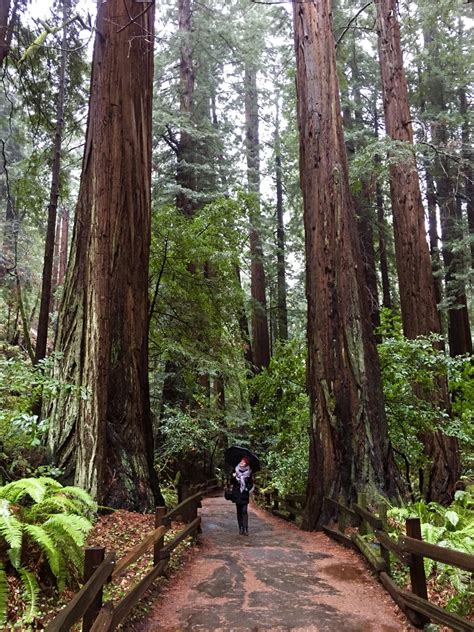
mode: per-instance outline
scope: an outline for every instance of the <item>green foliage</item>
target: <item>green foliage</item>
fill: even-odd
[[[32,414],[33,407],[40,398],[47,401],[57,396],[60,391],[66,389],[72,390],[76,388],[53,377],[52,370],[55,353],[39,362],[35,368],[20,355],[8,358],[0,356],[0,398],[2,405],[0,412],[0,435],[2,439],[0,446],[0,467],[0,483],[3,477],[15,478],[19,475],[47,473],[57,475],[59,471],[44,465],[45,451],[43,446],[48,427],[48,418],[38,419],[37,415]]]
[[[308,465],[309,443],[308,427],[309,423],[309,404],[305,386],[305,345],[303,340],[293,339],[287,342],[280,341],[276,345],[269,367],[253,378],[250,387],[251,394],[256,399],[251,426],[253,444],[258,447],[270,472],[272,483],[282,495],[293,493],[305,493]]]
[[[473,368],[471,358],[465,356],[451,357],[441,348],[443,341],[441,337],[436,335],[421,337],[411,340],[404,337],[400,330],[398,320],[384,310],[382,314],[382,334],[390,334],[379,346],[386,409],[389,425],[390,438],[395,449],[397,458],[403,457],[402,469],[405,469],[407,459],[412,475],[425,465],[425,457],[420,437],[423,432],[440,429],[445,433],[456,436],[464,450],[467,464],[474,444],[474,433],[470,422],[474,412],[474,390],[472,384]],[[452,402],[451,416],[440,406],[436,395],[438,388],[437,380],[447,378]],[[411,484],[416,488],[416,481],[414,477]]]
[[[420,502],[402,507],[393,507],[388,510],[389,521],[392,531],[392,535],[400,535],[404,533],[405,523],[406,518],[415,517],[420,518],[422,536],[423,540],[429,543],[460,551],[474,556],[474,487],[470,486],[464,491],[456,491],[454,502],[447,508],[433,502],[428,503]],[[435,584],[439,586],[452,585],[455,589],[457,594],[451,598],[447,605],[447,609],[463,614],[469,614],[469,603],[474,595],[472,581],[469,573],[453,566],[443,564],[424,557],[426,575],[435,579]]]
[[[21,479],[0,487],[0,548],[6,552],[11,566],[21,579],[24,587],[24,598],[27,608],[23,616],[24,622],[30,622],[36,614],[38,593],[40,589],[36,576],[45,574],[54,579],[60,591],[67,584],[72,584],[78,580],[82,572],[83,557],[82,548],[92,524],[90,520],[97,510],[96,504],[84,490],[73,487],[64,487],[52,478],[41,477]],[[0,613],[1,621],[5,623],[7,597],[4,578],[5,566],[0,569]]]

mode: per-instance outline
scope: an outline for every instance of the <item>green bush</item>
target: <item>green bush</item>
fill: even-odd
[[[48,419],[40,419],[33,412],[35,404],[42,398],[47,401],[57,396],[61,389],[77,389],[74,385],[67,384],[53,377],[52,372],[55,355],[53,354],[38,363],[36,367],[31,366],[30,361],[19,355],[8,358],[0,356],[0,400],[2,404],[0,413],[0,482],[30,475],[39,475],[43,472],[54,476],[60,473],[51,468],[45,469],[45,455],[44,442],[48,427]]]
[[[474,367],[471,356],[450,357],[442,348],[443,340],[440,335],[421,336],[411,340],[402,335],[399,321],[384,309],[382,315],[384,341],[378,346],[381,365],[385,402],[390,438],[401,467],[404,472],[408,463],[410,472],[410,482],[416,493],[418,471],[427,464],[421,437],[424,432],[440,429],[445,434],[457,437],[463,452],[463,464],[467,475],[471,466],[474,443],[474,433],[471,421],[474,414]],[[451,410],[450,414],[437,403],[438,379],[448,379]]]
[[[20,577],[24,588],[24,600],[27,605],[27,610],[24,615],[24,622],[30,622],[36,614],[39,589],[38,577],[53,579],[60,591],[67,585],[71,585],[81,577],[83,564],[83,547],[88,533],[92,526],[91,519],[97,508],[95,503],[85,491],[76,487],[65,487],[53,479],[46,477],[21,479],[0,487],[0,623],[5,623],[7,616],[7,606],[8,598],[6,577],[8,572],[12,572]]]
[[[433,502],[428,503],[420,502],[401,507],[393,507],[388,510],[389,523],[391,527],[391,535],[396,536],[403,535],[405,531],[405,519],[412,517],[419,517],[421,524],[422,539],[426,542],[474,555],[474,486],[470,486],[464,491],[456,491],[454,502],[447,508]],[[425,570],[427,577],[432,577],[436,585],[440,587],[450,585],[455,588],[457,594],[448,601],[447,609],[465,615],[469,614],[470,604],[474,595],[471,573],[424,557]]]
[[[282,495],[293,493],[300,494],[305,492],[307,479],[309,452],[309,401],[306,393],[305,360],[306,351],[304,341],[295,338],[289,341],[277,343],[269,367],[257,375],[252,379],[250,387],[255,403],[251,425],[252,444],[263,456],[264,464],[269,470],[272,483]]]

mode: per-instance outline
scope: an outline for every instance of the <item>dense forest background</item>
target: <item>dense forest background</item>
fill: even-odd
[[[61,0],[39,7],[27,0],[0,0],[0,393],[0,480],[5,484],[26,477],[47,476],[87,490],[103,505],[145,510],[223,469],[223,450],[233,443],[248,445],[261,456],[273,484],[281,493],[307,494],[303,527],[311,529],[324,522],[323,495],[353,499],[362,488],[395,502],[436,502],[446,506],[473,484],[472,275],[474,216],[472,196],[472,14],[469,5],[458,0],[332,2],[332,23],[327,2],[280,2],[168,0],[158,3],[126,3],[128,15],[115,16],[111,2],[102,4],[97,17],[92,3]]]

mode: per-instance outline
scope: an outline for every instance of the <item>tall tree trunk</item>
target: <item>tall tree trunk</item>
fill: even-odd
[[[288,324],[287,301],[286,274],[285,251],[285,230],[283,212],[283,195],[282,174],[281,153],[279,127],[279,113],[277,108],[276,128],[275,133],[275,167],[276,189],[277,240],[277,304],[278,338],[281,340],[288,340]]]
[[[391,295],[390,281],[388,264],[387,249],[386,245],[387,239],[387,228],[384,209],[384,205],[382,187],[379,181],[376,184],[376,196],[377,216],[378,232],[379,254],[380,267],[382,284],[382,306],[391,310],[393,306]]]
[[[424,216],[416,164],[414,158],[390,166],[390,182],[397,266],[399,281],[401,309],[404,332],[408,339],[433,332],[440,333],[441,329],[435,298],[435,289],[424,222]],[[406,80],[404,72],[400,36],[400,29],[397,17],[398,4],[396,0],[375,0],[377,16],[378,43],[384,106],[386,131],[392,139],[412,144],[413,138]],[[430,470],[426,494],[427,499],[445,503],[450,501],[460,474],[460,462],[458,442],[455,438],[447,436],[439,432],[426,434],[424,439],[426,453],[430,460]],[[444,379],[439,385],[439,401],[442,406],[447,406],[447,385]]]
[[[381,182],[377,179],[375,196],[377,212],[377,229],[379,249],[379,257],[382,286],[382,306],[391,310],[393,306],[391,295],[390,281],[387,251],[387,224],[384,209],[384,197]],[[378,139],[379,133],[379,117],[376,99],[373,106],[374,124],[374,129],[375,135]],[[381,163],[381,157],[377,154],[374,159],[376,163]]]
[[[151,196],[151,128],[154,26],[154,2],[146,7],[131,0],[110,0],[99,5],[93,58],[88,122],[80,188],[68,270],[61,307],[56,348],[64,356],[57,360],[56,372],[83,391],[62,391],[52,404],[50,432],[48,442],[55,463],[64,469],[66,478],[92,493],[101,504],[144,510],[150,509],[156,500],[163,502],[153,466],[153,439],[149,405],[148,366],[148,274]]]
[[[65,207],[63,207],[61,215],[61,225],[60,248],[59,260],[58,277],[58,285],[61,286],[64,284],[68,259],[69,224],[69,210]]]
[[[466,273],[463,253],[457,252],[456,247],[463,238],[462,214],[456,199],[456,184],[451,163],[442,152],[446,150],[450,138],[444,116],[446,109],[445,96],[445,81],[438,69],[440,67],[438,34],[435,30],[424,34],[424,42],[428,63],[427,81],[428,85],[427,96],[430,102],[432,115],[436,117],[431,124],[432,141],[439,150],[434,167],[434,176],[436,183],[436,199],[439,207],[442,238],[442,252],[444,264],[446,297],[448,301],[448,335],[450,352],[453,356],[473,353],[464,277]]]
[[[10,0],[0,0],[0,68],[1,68],[5,59],[8,55],[10,50],[13,29],[16,19],[18,8],[19,0],[13,0],[13,4]]]
[[[337,497],[341,494],[348,502],[355,498],[357,490],[375,491],[390,496],[397,495],[398,476],[389,442],[384,407],[379,363],[370,321],[366,288],[356,220],[349,189],[347,161],[343,137],[330,0],[313,0],[303,3],[294,0],[293,7],[297,69],[297,105],[300,136],[300,175],[303,194],[306,252],[306,291],[308,302],[308,382],[311,406],[311,441],[307,505],[305,509],[303,526],[310,529],[327,521],[329,514],[323,507],[323,496]]]
[[[49,319],[52,288],[52,277],[54,261],[55,235],[58,202],[60,190],[61,153],[64,119],[64,107],[66,68],[67,26],[64,26],[62,34],[60,71],[59,73],[58,94],[56,108],[56,125],[53,152],[52,177],[48,210],[47,228],[44,251],[41,298],[37,332],[37,338],[35,352],[35,365],[45,357],[47,348]],[[69,0],[63,0],[63,20],[66,25],[69,13]]]
[[[358,228],[361,244],[364,267],[369,299],[369,307],[371,320],[374,331],[380,326],[380,311],[378,295],[376,263],[373,232],[374,218],[373,206],[374,188],[368,178],[362,174],[361,179],[361,189],[354,196],[355,211],[358,219]],[[357,60],[356,47],[354,38],[351,58],[349,63],[352,75],[354,122],[360,132],[364,129],[360,76]],[[349,152],[357,150],[357,144],[352,142],[352,147],[346,143]]]
[[[240,333],[243,347],[244,347],[244,358],[251,373],[254,364],[252,346],[247,315],[243,298],[239,311],[238,316]],[[240,270],[239,266],[236,266],[235,269],[238,285],[241,290],[242,290],[242,286]],[[242,291],[242,297],[244,296]]]
[[[244,81],[245,99],[246,145],[248,190],[255,195],[254,207],[250,214],[251,293],[252,301],[252,347],[254,366],[257,371],[269,365],[270,359],[270,346],[266,305],[266,283],[263,259],[263,249],[259,230],[260,216],[260,160],[259,137],[258,108],[257,73],[255,66],[247,61],[245,68],[245,77]]]

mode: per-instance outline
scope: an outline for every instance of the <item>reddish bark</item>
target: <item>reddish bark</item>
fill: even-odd
[[[397,266],[403,327],[407,338],[442,332],[436,304],[434,283],[424,221],[424,215],[416,163],[414,157],[406,158],[390,167],[390,183]],[[392,139],[412,144],[413,136],[400,38],[400,29],[397,17],[398,4],[396,0],[376,0],[378,41],[386,131]],[[449,503],[460,475],[460,460],[457,440],[438,432],[425,436],[425,449],[430,461],[430,470],[426,496],[430,500]],[[443,379],[439,385],[438,402],[442,405],[447,406],[447,384]]]
[[[398,476],[388,438],[378,358],[370,321],[363,265],[355,216],[349,189],[347,161],[343,137],[330,0],[312,0],[304,3],[293,1],[293,7],[297,69],[297,102],[300,137],[300,177],[303,194],[306,254],[306,290],[308,301],[308,383],[311,406],[311,442],[307,505],[305,510],[304,527],[311,528],[328,521],[328,509],[323,510],[323,496],[343,496],[348,502],[355,498],[357,490],[368,489],[391,496],[397,493]]]
[[[249,192],[255,194],[254,210],[250,212],[251,289],[252,305],[252,348],[254,367],[258,371],[270,364],[270,345],[266,307],[266,281],[263,260],[263,249],[259,230],[260,212],[260,162],[259,139],[257,75],[256,68],[251,64],[246,64],[244,85],[245,91],[246,145],[247,163],[247,175]]]
[[[148,392],[148,273],[151,197],[151,130],[154,22],[154,3],[145,6],[132,0],[110,0],[99,5],[92,71],[89,115],[79,197],[76,212],[69,266],[61,306],[56,349],[64,354],[58,361],[58,373],[80,389],[87,389],[87,396],[83,397],[76,391],[62,392],[52,405],[49,446],[57,464],[65,469],[65,477],[91,492],[103,504],[143,510],[151,508],[156,500],[162,502],[153,465],[153,441]]]
[[[49,318],[52,299],[52,291],[55,281],[53,275],[55,240],[55,234],[58,202],[60,190],[61,157],[62,139],[64,123],[64,109],[66,66],[67,25],[64,26],[62,36],[62,50],[60,66],[58,94],[56,108],[56,125],[53,150],[52,176],[47,221],[47,228],[44,251],[41,297],[35,353],[35,365],[44,358],[47,351]],[[63,0],[63,19],[66,24],[69,11],[69,5],[68,0]]]

